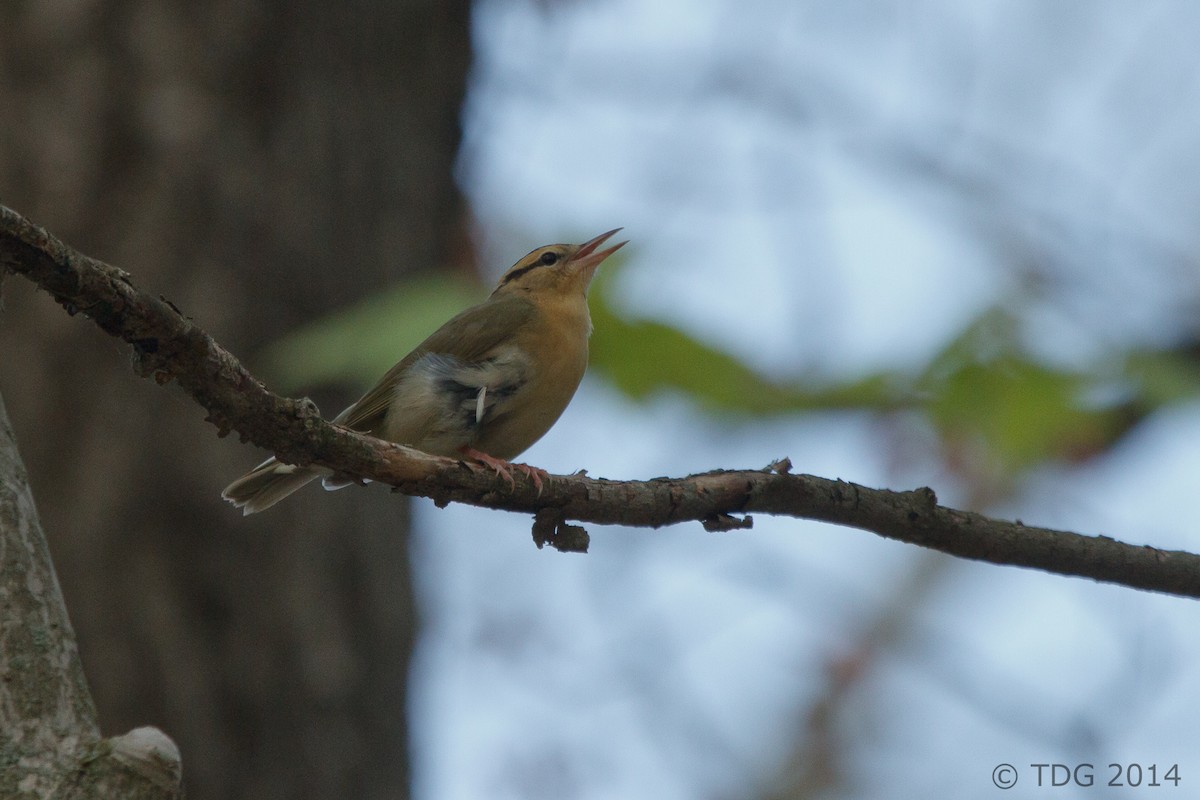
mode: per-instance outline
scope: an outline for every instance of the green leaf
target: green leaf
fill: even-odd
[[[1200,361],[1194,345],[1169,350],[1153,351],[1136,351],[1128,354],[1122,367],[1122,373],[1136,388],[1137,394],[1151,404],[1157,406],[1194,399],[1200,395]]]
[[[893,374],[875,374],[838,385],[819,380],[778,382],[759,373],[732,354],[701,341],[676,328],[657,321],[625,319],[611,304],[611,280],[621,264],[607,265],[593,289],[590,304],[594,328],[591,344],[591,369],[607,378],[616,388],[638,401],[662,392],[680,392],[709,412],[760,415],[819,409],[870,408],[894,407],[906,401],[907,394]]]
[[[1078,460],[1106,448],[1133,423],[1127,398],[1101,391],[1112,378],[1093,373],[1056,368],[1039,362],[1028,355],[1020,342],[1017,320],[1002,309],[992,309],[981,315],[933,359],[916,384],[927,398],[927,413],[946,446],[959,453],[966,449],[984,457],[990,466],[1010,475],[1051,460]]]
[[[443,275],[436,275],[404,282],[389,292],[347,308],[294,331],[269,346],[264,354],[264,374],[280,391],[292,392],[323,383],[345,382],[363,386],[370,385],[439,326],[459,311],[483,298],[485,291],[477,282]]]

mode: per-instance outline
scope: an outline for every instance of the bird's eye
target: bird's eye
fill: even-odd
[[[542,265],[550,266],[556,263],[560,259],[557,253],[551,251],[542,254],[539,260]]]

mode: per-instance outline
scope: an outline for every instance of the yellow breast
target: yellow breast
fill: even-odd
[[[581,293],[568,296],[554,295],[534,298],[538,313],[517,335],[515,343],[528,357],[529,375],[527,382],[509,404],[504,414],[484,425],[474,446],[485,453],[507,460],[514,458],[542,437],[562,414],[578,387],[587,366],[591,322],[585,297]]]

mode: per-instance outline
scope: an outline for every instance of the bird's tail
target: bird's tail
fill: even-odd
[[[316,469],[305,467],[298,467],[281,463],[272,457],[233,482],[223,490],[222,497],[243,511],[244,515],[260,512],[274,505],[322,474]]]

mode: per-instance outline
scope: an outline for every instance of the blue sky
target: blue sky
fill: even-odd
[[[923,363],[980,311],[999,304],[1017,314],[1031,349],[1055,363],[1078,364],[1186,332],[1200,296],[1194,224],[1200,210],[1199,8],[1184,3],[780,3],[488,2],[477,5],[475,67],[460,174],[478,220],[480,246],[495,276],[531,247],[624,226],[630,242],[618,289],[627,314],[667,320],[777,376],[846,375]],[[587,557],[535,551],[524,517],[466,508],[421,506],[416,568],[429,625],[418,659],[414,703],[418,789],[425,798],[747,797],[798,748],[811,753],[807,720],[847,664],[865,672],[838,701],[831,728],[844,796],[992,796],[991,771],[999,762],[1179,763],[1186,781],[1200,766],[1200,693],[1191,677],[1199,657],[1194,603],[1080,581],[941,558],[861,532],[792,520],[756,519],[754,532],[714,535],[689,525],[655,532],[595,528]],[[894,489],[933,484],[944,502],[970,503],[976,494],[935,459],[858,413],[802,415],[745,423],[704,417],[678,396],[635,404],[590,376],[560,423],[522,459],[554,471],[633,479],[726,467],[758,467],[787,454],[801,471]],[[1043,468],[985,508],[993,514],[1170,548],[1200,549],[1195,523],[1200,408],[1190,404],[1155,415],[1107,457],[1078,467]],[[1082,797],[1094,789],[1062,788],[1055,797]]]

